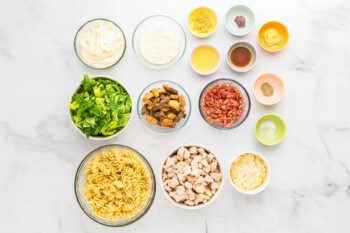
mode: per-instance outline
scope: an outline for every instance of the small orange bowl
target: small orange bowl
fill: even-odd
[[[265,50],[272,53],[277,52],[283,50],[286,46],[288,42],[289,38],[289,34],[288,30],[286,26],[280,22],[276,21],[270,21],[261,26],[259,30],[258,36],[258,40],[261,47]],[[272,28],[278,30],[279,35],[281,38],[280,43],[270,46],[267,45],[265,41],[264,34],[265,31]]]
[[[260,77],[255,80],[253,90],[254,95],[257,101],[265,105],[272,105],[276,104],[281,101],[284,95],[284,84],[281,78],[278,76],[274,74],[270,73],[267,73],[260,76]],[[262,89],[262,85],[266,83],[269,84],[273,91],[271,96],[267,96],[264,95]]]

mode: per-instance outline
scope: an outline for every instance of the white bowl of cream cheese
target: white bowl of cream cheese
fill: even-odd
[[[79,59],[86,65],[92,68],[99,69],[104,69],[109,68],[113,66],[119,62],[123,56],[125,52],[126,46],[126,41],[124,33],[118,25],[111,21],[106,19],[98,18],[100,19],[94,19],[87,22],[82,26],[81,26],[76,35],[74,41],[74,45],[75,51]]]

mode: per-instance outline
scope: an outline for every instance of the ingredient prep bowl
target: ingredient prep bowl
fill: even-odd
[[[255,129],[255,135],[258,141],[265,145],[271,146],[279,144],[284,138],[286,133],[286,126],[283,120],[278,115],[272,114],[265,114],[256,122]]]
[[[154,174],[152,168],[144,156],[135,150],[129,147],[122,145],[113,144],[109,145],[103,146],[94,150],[87,155],[80,164],[77,170],[74,185],[75,195],[80,206],[86,215],[93,220],[103,225],[115,227],[124,226],[132,223],[136,221],[146,214],[153,202],[156,190],[156,186]],[[135,163],[136,160],[140,166],[141,163],[142,169],[137,166],[135,172],[145,174],[148,178],[147,195],[145,199],[139,202],[144,203],[139,207],[137,209],[133,215],[127,214],[122,218],[112,220],[108,217],[100,217],[101,213],[96,213],[91,205],[94,201],[90,203],[87,198],[84,192],[86,183],[97,182],[101,182],[102,178],[108,174],[117,183],[108,183],[110,184],[101,183],[100,188],[104,188],[112,186],[116,184],[119,188],[117,189],[123,189],[123,186],[119,183],[118,178],[128,174],[129,171],[119,174],[121,167],[120,168],[112,163],[112,168],[104,166],[101,160],[99,164],[94,164],[96,158],[104,153],[112,153],[113,151],[130,156],[130,154],[135,158],[123,160],[119,158],[118,160],[126,163]],[[101,178],[96,180],[94,177],[94,172],[90,173],[90,170],[95,170],[96,173],[101,175]],[[128,179],[126,180],[122,181],[128,185],[135,181]],[[138,197],[130,197],[124,197],[129,200],[133,199],[138,200]],[[134,204],[135,207],[139,203],[128,203],[124,205]],[[128,191],[134,194],[135,190]],[[86,174],[87,168],[89,171],[88,175]],[[123,210],[129,211],[128,207]],[[126,192],[120,195],[127,195]],[[99,183],[94,183],[95,187]],[[120,198],[111,196],[111,198]],[[110,208],[109,206],[105,206],[105,208]],[[95,191],[101,192],[99,189]],[[101,205],[105,205],[102,201]],[[100,204],[95,206],[100,207]],[[106,161],[108,157],[103,160]],[[136,189],[134,186],[132,189]],[[87,191],[90,188],[86,188]]]
[[[223,184],[223,167],[221,162],[217,156],[210,150],[204,146],[193,144],[188,144],[179,147],[171,151],[165,158],[160,169],[159,180],[160,178],[161,188],[166,198],[174,205],[186,209],[199,209],[209,205],[215,200],[222,190]]]
[[[118,81],[110,77],[102,76],[98,76],[90,78],[86,75],[84,75],[84,79],[78,87],[72,97],[69,106],[71,121],[77,131],[83,136],[93,140],[108,140],[117,136],[128,126],[132,115],[132,104],[130,95],[125,86]],[[110,97],[106,97],[106,91],[110,93],[110,89],[106,90],[107,85],[117,86],[115,87],[112,95],[119,93],[125,93],[119,97],[118,103],[122,102],[120,98],[125,98],[124,104],[110,106],[110,109],[102,111],[102,108],[106,108],[106,103]],[[100,79],[109,81],[110,83],[101,88],[101,86],[97,87],[90,87],[94,90],[88,90],[89,96],[84,96],[76,97],[81,100],[81,103],[75,102],[74,97],[77,94],[83,95],[84,89],[83,85],[91,86],[86,83],[90,80],[98,80]],[[100,128],[97,135],[92,134],[88,135],[83,131],[90,127],[95,129],[95,126]],[[95,108],[90,107],[94,103]],[[97,123],[96,119],[100,120]],[[115,131],[113,134],[109,133]],[[101,133],[105,131],[105,134]]]
[[[251,44],[247,42],[235,42],[229,49],[226,58],[228,66],[234,71],[242,73],[247,72],[254,68],[256,64],[258,59],[258,55],[256,50],[254,46]]]
[[[150,68],[159,70],[168,68],[177,63],[182,57],[186,48],[186,36],[184,31],[180,24],[175,20],[168,16],[162,15],[156,15],[145,18],[138,24],[134,31],[132,40],[133,50],[136,55],[139,59],[141,63]],[[158,42],[157,40],[161,38]]]
[[[230,164],[229,173],[229,179],[231,184],[235,189],[241,193],[250,195],[256,194],[264,190],[268,185],[270,181],[271,175],[271,169],[269,164],[266,158],[262,155],[256,152],[247,151],[247,152],[241,153],[235,156]]]
[[[261,26],[258,33],[258,40],[261,47],[265,50],[269,52],[277,52],[283,50],[286,46],[288,42],[289,38],[289,34],[288,30],[286,26],[280,22],[276,21],[270,21]]]
[[[217,27],[217,17],[214,11],[211,9],[207,7],[198,7],[191,12],[188,18],[188,27],[191,33],[195,36],[199,38],[205,38],[211,36],[215,31]]]
[[[238,82],[234,80],[228,79],[218,79],[213,81],[206,85],[201,93],[199,100],[199,107],[201,115],[206,122],[210,125],[215,128],[224,130],[236,128],[244,122],[248,116],[250,111],[251,104],[249,95],[245,88]],[[236,92],[228,92],[224,95],[227,97],[223,97],[222,93],[223,93],[222,89],[216,88],[224,85],[228,87]],[[219,121],[223,116],[222,112],[229,116]],[[217,97],[211,97],[212,93]],[[232,109],[228,109],[229,106]]]
[[[165,80],[157,81],[148,85],[140,94],[137,105],[137,112],[140,119],[143,125],[149,130],[155,133],[164,135],[167,134],[171,134],[176,132],[180,129],[185,126],[191,114],[191,102],[189,96],[183,87],[176,83],[171,81]],[[161,124],[164,126],[158,125],[165,122],[159,120],[164,117],[168,121],[171,121],[167,118],[173,118],[173,124],[176,118],[173,117],[178,116],[179,111],[174,111],[172,108],[168,107],[156,110],[153,112],[163,112],[167,116],[156,117],[156,119],[150,118],[148,113],[151,111],[149,108],[147,113],[142,114],[146,104],[145,99],[149,94],[152,102],[154,101],[153,91],[163,89],[164,85],[168,85],[169,87],[178,91],[178,96],[183,96],[176,99],[170,99],[173,103],[170,105],[176,104],[181,105],[178,107],[183,107],[184,109],[185,118],[181,118],[176,124],[175,127],[172,128],[170,124]],[[186,102],[185,106],[179,104],[181,97]],[[167,114],[174,113],[173,116]],[[147,103],[153,104],[147,100]]]
[[[74,49],[76,54],[81,62],[89,67],[96,69],[106,69],[111,67],[117,64],[121,60],[124,55],[126,48],[126,41],[125,36],[121,28],[117,24],[112,21],[105,19],[101,18],[97,18],[89,21],[82,25],[77,32],[74,39]],[[96,25],[102,25],[108,27],[112,27],[114,31],[119,36],[113,41],[111,41],[111,31],[102,33],[100,28],[87,37],[86,46],[92,46],[88,48],[90,59],[93,63],[89,63],[84,57],[82,52],[82,48],[80,42],[84,34]],[[109,47],[101,48],[107,43],[112,43],[107,46]],[[112,46],[116,46],[110,52],[109,49]],[[98,42],[102,42],[99,46]],[[94,38],[95,35],[98,38]],[[108,49],[108,53],[106,52]],[[105,54],[103,52],[107,53]]]
[[[269,73],[261,75],[259,78],[255,79],[253,90],[254,95],[258,102],[265,105],[272,105],[276,104],[281,101],[284,95],[284,84],[281,78],[274,74]]]
[[[236,36],[242,36],[246,35],[251,32],[254,26],[255,22],[255,16],[252,10],[248,6],[244,5],[235,5],[228,10],[225,17],[225,26],[227,30],[227,31]],[[241,27],[239,27],[235,21],[235,17],[243,16],[245,20],[245,26]]]
[[[203,44],[194,48],[192,52],[190,60],[191,62],[191,68],[197,73],[201,75],[208,75],[212,74],[217,71],[220,65],[220,55],[217,49],[211,45],[207,44]]]

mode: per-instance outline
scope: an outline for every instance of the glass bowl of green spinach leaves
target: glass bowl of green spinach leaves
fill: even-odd
[[[70,116],[73,123],[78,132],[90,139],[97,140],[108,140],[120,134],[127,126],[130,121],[132,110],[132,103],[130,95],[124,86],[118,81],[110,77],[98,76],[90,78],[88,75],[84,75],[84,78],[72,97],[69,106]]]

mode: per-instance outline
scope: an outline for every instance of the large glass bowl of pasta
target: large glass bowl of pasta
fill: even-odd
[[[77,200],[83,211],[93,220],[101,224],[114,227],[124,226],[132,223],[136,221],[146,214],[153,202],[155,196],[156,188],[154,173],[149,163],[140,153],[133,149],[123,145],[111,144],[95,149],[86,156],[78,167],[75,179],[75,192]]]

